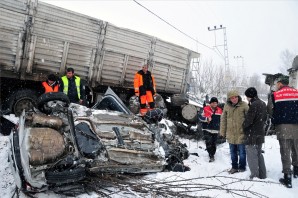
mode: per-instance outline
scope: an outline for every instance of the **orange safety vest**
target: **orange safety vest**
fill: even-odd
[[[134,80],[134,90],[136,94],[139,94],[141,90],[144,84],[143,79],[142,70],[138,71],[135,75]],[[156,88],[154,76],[148,71],[149,74],[152,80],[152,87],[149,87],[153,89],[152,92],[153,90],[156,94]],[[143,90],[143,93],[144,91],[146,92],[147,90]],[[144,92],[143,94],[140,94],[141,95],[145,95]]]
[[[42,82],[42,84],[45,89],[45,93],[52,92],[58,92],[58,87],[59,89],[58,84],[53,87],[47,84],[49,83],[45,82]]]

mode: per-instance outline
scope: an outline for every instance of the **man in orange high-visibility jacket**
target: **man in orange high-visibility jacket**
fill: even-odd
[[[48,74],[47,81],[42,82],[42,85],[44,89],[44,93],[53,92],[58,92],[59,90],[59,86],[57,81],[57,77],[53,74],[50,74],[49,76]]]
[[[146,102],[149,106],[152,110],[155,106],[153,95],[154,96],[156,92],[155,83],[155,81],[153,76],[149,70],[148,72],[148,65],[146,64],[142,66],[142,70],[139,70],[135,75],[134,79],[134,83],[135,95],[139,97],[140,105],[140,113],[142,116],[146,114],[147,112]]]

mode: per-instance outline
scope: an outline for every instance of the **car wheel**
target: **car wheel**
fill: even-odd
[[[81,167],[79,167],[75,169],[65,170],[60,172],[56,171],[50,171],[46,172],[45,176],[48,184],[63,184],[75,182],[79,181],[85,178],[86,177],[86,173],[85,168]]]
[[[36,107],[37,93],[34,91],[29,89],[26,89],[22,90],[18,90],[14,92],[9,96],[8,100],[8,104],[9,108],[13,114],[14,113],[16,116],[20,116],[23,110],[25,109],[26,111],[32,109],[35,105]]]
[[[61,92],[50,92],[42,95],[37,99],[37,108],[42,112],[48,114],[52,113],[52,107],[56,105],[54,104],[60,103],[64,106],[68,106],[70,103],[68,96]],[[51,103],[51,104],[49,103],[50,101]]]

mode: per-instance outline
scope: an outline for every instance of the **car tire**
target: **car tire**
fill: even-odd
[[[17,116],[20,116],[23,110],[23,109],[27,110],[31,109],[36,106],[37,97],[37,93],[35,91],[28,89],[25,89],[21,90],[17,90],[11,94],[10,95],[7,101],[9,109],[10,109],[11,113],[13,113]]]
[[[49,171],[45,173],[45,176],[48,184],[63,184],[75,182],[82,180],[85,178],[86,178],[86,172],[85,168],[81,167],[78,167],[78,168],[59,172],[55,171]]]
[[[37,100],[37,108],[42,112],[48,114],[52,113],[52,109],[49,107],[47,107],[47,103],[51,101],[60,101],[65,103],[65,107],[66,106],[70,104],[70,100],[69,100],[68,96],[61,92],[50,92],[48,93],[42,94]]]

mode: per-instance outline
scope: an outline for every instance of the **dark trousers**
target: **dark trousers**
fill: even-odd
[[[246,154],[245,145],[243,144],[229,144],[230,150],[231,159],[232,163],[232,168],[237,169],[246,170]],[[239,154],[239,158],[238,157]],[[239,159],[239,163],[238,160]]]
[[[216,144],[218,136],[218,133],[211,133],[205,130],[204,131],[203,130],[204,134],[204,135],[206,147],[207,152],[209,153],[209,157],[214,157],[214,156],[216,152]]]
[[[291,165],[296,166],[298,166],[298,139],[279,139],[280,149],[281,158],[283,170],[282,172],[286,174],[292,174]]]
[[[246,145],[247,160],[249,168],[251,173],[250,177],[253,178],[253,177],[257,177],[261,179],[265,179],[266,177],[266,168],[263,155],[262,154],[262,144],[258,144],[260,145]]]

